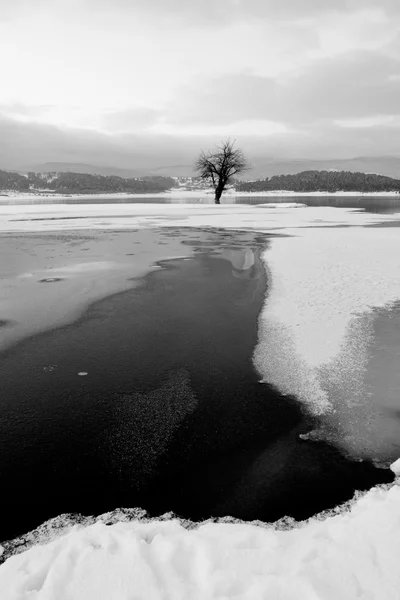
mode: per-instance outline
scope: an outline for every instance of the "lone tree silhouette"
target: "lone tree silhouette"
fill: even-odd
[[[202,151],[195,164],[195,168],[202,179],[210,182],[214,188],[215,192],[215,203],[220,205],[220,199],[224,190],[231,179],[236,175],[249,169],[250,167],[242,151],[234,148],[235,142],[228,139],[224,141],[217,147],[215,151],[206,153]]]

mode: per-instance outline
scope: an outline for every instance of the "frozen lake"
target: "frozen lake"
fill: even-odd
[[[0,356],[2,379],[2,400],[0,408],[0,485],[7,493],[1,499],[1,536],[3,540],[25,532],[51,517],[64,513],[100,514],[120,506],[142,507],[155,516],[171,511],[194,520],[220,516],[272,521],[287,515],[302,519],[351,498],[356,489],[367,489],[377,483],[392,480],[391,472],[347,460],[332,446],[305,441],[298,437],[318,424],[312,415],[268,385],[261,385],[252,358],[258,335],[258,319],[269,284],[261,258],[273,238],[259,233],[176,228],[86,234],[70,232],[7,237],[7,248],[19,268],[30,268],[19,281],[30,289],[30,301],[21,315],[5,313],[4,333],[18,331],[14,322],[25,318],[25,332],[19,329],[19,343],[9,343]],[[98,292],[106,298],[97,300],[78,318],[71,312],[69,325],[48,320],[61,317],[54,309],[72,304],[64,301],[72,291],[77,301],[81,289],[100,277],[109,287],[117,283],[106,276],[109,271],[128,282],[128,290],[110,295],[106,285]],[[151,248],[166,257],[149,275],[133,278],[135,264]],[[37,325],[41,306],[57,291],[41,323],[42,333],[29,329],[30,319]],[[50,265],[55,256],[68,263],[55,270]],[[21,301],[24,287],[14,290],[16,304]],[[27,490],[36,490],[31,502],[26,503]],[[42,260],[47,266],[35,272]],[[124,270],[116,268],[123,258]]]
[[[0,362],[2,389],[0,404],[1,498],[0,540],[26,534],[5,546],[4,556],[34,546],[0,566],[0,582],[7,595],[17,582],[22,598],[42,589],[59,596],[62,571],[71,586],[94,585],[110,596],[110,564],[125,583],[127,577],[181,579],[178,566],[189,559],[215,571],[226,564],[235,582],[263,580],[263,590],[285,585],[280,574],[291,564],[290,581],[308,594],[308,582],[323,578],[341,596],[374,586],[374,597],[392,597],[397,585],[399,487],[393,481],[398,463],[400,430],[398,388],[400,268],[399,213],[374,197],[365,211],[356,206],[312,206],[303,201],[267,203],[265,198],[257,204],[228,205],[129,203],[3,205],[0,209]],[[155,517],[169,510],[194,521],[208,516],[264,520],[263,525],[214,523],[202,525]],[[300,523],[265,524],[281,517],[307,518],[330,506],[334,512]],[[92,515],[111,510],[98,519],[61,515],[32,534],[25,533],[53,516],[72,511]],[[138,520],[138,506],[149,511],[155,521]],[[357,491],[351,507],[340,504]],[[186,572],[182,585],[192,585]]]
[[[63,512],[101,513],[120,506],[141,507],[156,515],[171,510],[190,519],[225,516],[272,521],[289,514],[301,520],[352,497],[353,492],[394,478],[387,468],[400,454],[398,441],[400,431],[397,360],[399,351],[400,247],[397,214],[375,198],[367,211],[359,208],[264,202],[257,205],[112,204],[1,206],[0,215],[2,270],[1,354],[2,396],[0,411],[1,477],[3,516],[0,539],[8,539],[26,531]],[[36,489],[34,500],[26,504],[27,490]]]

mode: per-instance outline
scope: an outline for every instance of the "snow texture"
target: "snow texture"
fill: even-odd
[[[276,203],[269,205],[220,205],[182,204],[177,203],[164,205],[156,204],[68,204],[52,204],[12,205],[0,206],[0,231],[13,232],[23,232],[58,231],[98,229],[103,230],[114,230],[176,226],[181,227],[218,227],[228,229],[250,229],[283,233],[286,228],[296,229],[309,228],[362,226],[399,220],[399,214],[384,214],[380,215],[356,210],[332,207],[317,207],[295,206],[291,203]]]
[[[273,384],[283,393],[297,397],[315,414],[328,413],[324,421],[326,430],[320,437],[330,438],[358,457],[371,457],[384,460],[391,451],[391,446],[384,435],[371,435],[372,419],[377,423],[379,418],[373,399],[367,393],[365,378],[373,332],[373,324],[376,308],[389,307],[400,299],[400,235],[397,227],[385,228],[353,228],[290,230],[292,237],[275,239],[269,250],[264,253],[264,259],[270,278],[271,288],[259,321],[259,342],[254,355],[254,362],[263,380]]]
[[[400,596],[400,486],[373,488],[342,509],[301,524],[278,523],[274,526],[237,523],[205,523],[195,528],[175,519],[152,521],[129,518],[129,513],[120,512],[74,526],[67,518],[63,526],[61,517],[37,534],[36,545],[25,552],[11,557],[0,568],[0,587],[2,600],[227,600],[233,598],[239,600],[339,600],[398,600]]]

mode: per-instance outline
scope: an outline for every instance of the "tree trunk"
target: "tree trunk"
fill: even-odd
[[[223,190],[224,189],[219,186],[217,186],[215,190],[215,204],[220,204],[220,199],[222,195]]]

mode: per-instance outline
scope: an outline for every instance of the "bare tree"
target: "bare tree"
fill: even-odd
[[[215,203],[220,205],[220,199],[224,190],[231,179],[236,175],[249,169],[250,167],[242,151],[234,148],[235,142],[228,139],[224,141],[218,146],[214,152],[206,152],[202,151],[195,164],[195,168],[202,179],[210,182],[214,188],[215,192]]]

